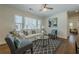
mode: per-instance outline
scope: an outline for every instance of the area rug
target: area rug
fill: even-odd
[[[33,54],[55,54],[57,49],[60,45],[62,42],[61,40],[57,39],[53,40],[55,39],[39,39],[34,41],[33,42]],[[30,53],[28,49],[27,53]]]

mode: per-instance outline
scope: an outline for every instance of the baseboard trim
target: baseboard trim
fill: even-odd
[[[8,45],[5,43],[4,44],[0,44],[0,46]]]

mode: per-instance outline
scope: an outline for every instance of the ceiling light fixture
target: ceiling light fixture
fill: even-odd
[[[43,8],[44,13],[46,11],[48,10],[45,8]]]
[[[41,11],[45,12],[46,11],[52,10],[53,8],[46,6],[49,4],[43,4],[40,10]]]

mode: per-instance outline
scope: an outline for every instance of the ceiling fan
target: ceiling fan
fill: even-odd
[[[53,8],[49,7],[47,7],[47,4],[43,4],[40,10],[40,11],[44,11],[53,10]]]

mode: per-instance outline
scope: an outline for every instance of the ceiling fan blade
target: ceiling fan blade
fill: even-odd
[[[48,9],[52,9],[54,8],[46,7]]]
[[[52,10],[54,8],[48,7],[47,8],[47,4],[43,4],[40,10],[41,11],[46,10],[44,9],[48,9]]]
[[[44,7],[45,9],[46,5],[44,4],[42,4],[40,10],[38,11],[42,11]]]

